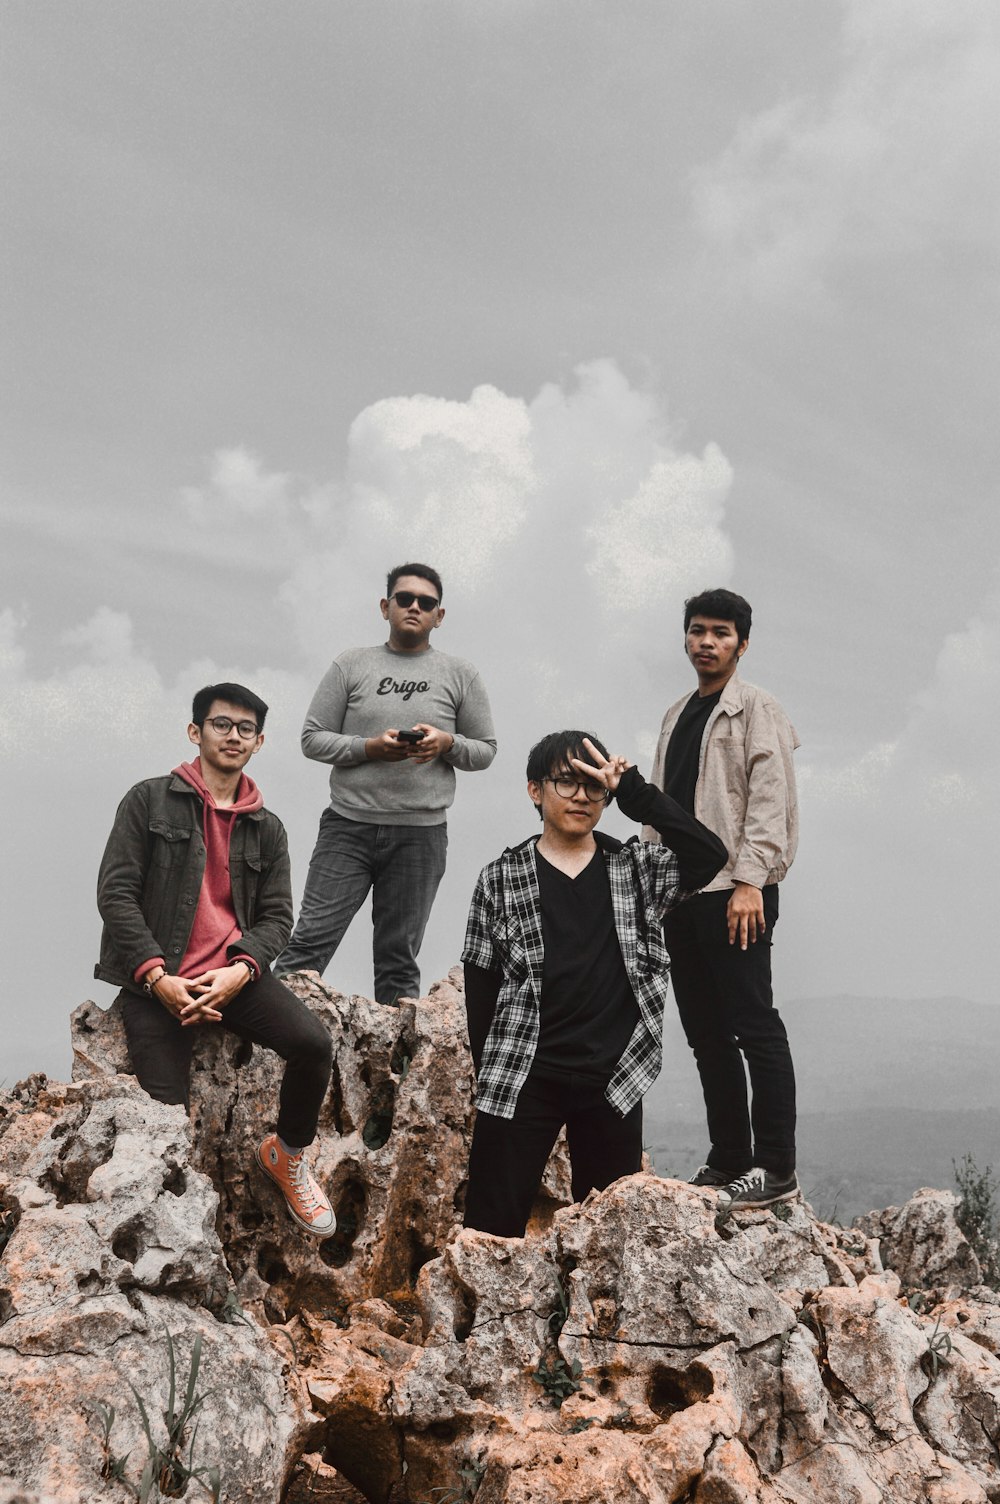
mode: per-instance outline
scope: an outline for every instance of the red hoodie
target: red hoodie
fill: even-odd
[[[234,822],[238,814],[263,808],[263,798],[255,783],[245,774],[241,774],[234,805],[219,809],[201,774],[200,758],[173,768],[172,772],[197,791],[203,803],[203,832],[206,849],[206,866],[187,948],[177,971],[179,976],[194,977],[207,970],[233,964],[226,950],[243,936],[235,915],[229,869],[229,847]],[[136,971],[136,979],[140,981],[146,972],[164,964],[162,958],[152,958]]]

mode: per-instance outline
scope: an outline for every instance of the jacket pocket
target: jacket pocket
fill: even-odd
[[[179,826],[159,818],[154,818],[148,823],[151,836],[151,861],[160,866],[173,867],[186,860],[192,833],[192,826]]]
[[[526,949],[519,929],[508,919],[491,929],[491,940],[500,959],[505,976],[521,982],[530,975]]]

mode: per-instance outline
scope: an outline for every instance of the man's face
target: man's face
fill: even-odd
[[[394,582],[392,598],[381,600],[380,606],[383,617],[390,625],[389,641],[392,646],[411,651],[427,646],[431,631],[441,623],[445,613],[444,608],[440,606],[438,592],[432,582],[421,577],[403,575]],[[401,594],[406,604],[399,602]]]
[[[549,776],[541,782],[529,781],[527,786],[530,798],[542,812],[544,830],[575,839],[586,838],[598,823],[606,806],[603,789],[595,782],[591,787],[603,796],[595,801],[588,798],[582,786],[585,775],[579,774],[566,763],[554,768]],[[571,783],[578,785],[572,794],[560,793],[559,788],[568,788]]]
[[[262,732],[243,737],[237,729],[239,724],[256,723],[255,713],[247,708],[216,699],[210,706],[203,725],[190,724],[188,728],[189,739],[198,747],[202,764],[218,772],[227,773],[239,772],[263,743],[264,737]],[[212,725],[213,719],[225,717],[233,723],[228,731],[222,733]]]
[[[731,677],[747,644],[747,640],[740,641],[733,621],[694,615],[685,633],[685,650],[697,673],[701,685],[717,684],[720,688]]]

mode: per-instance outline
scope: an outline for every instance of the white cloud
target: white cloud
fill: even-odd
[[[0,612],[0,683],[6,685],[16,681],[24,671],[25,653],[19,639],[23,626],[21,619],[9,607]]]
[[[271,719],[282,723],[282,747],[289,749],[288,764],[298,757],[297,733],[311,686],[287,669],[221,663],[207,656],[188,663],[167,679],[153,658],[134,644],[132,622],[127,614],[102,605],[88,620],[61,635],[68,652],[62,665],[48,674],[31,674],[24,645],[31,624],[17,620],[9,610],[0,614],[0,680],[3,684],[6,713],[0,720],[0,756],[20,768],[59,769],[60,786],[67,792],[76,782],[89,786],[120,783],[132,767],[135,778],[155,770],[174,753],[184,752],[184,735],[194,691],[204,684],[227,679],[249,684],[271,705]]]
[[[158,643],[137,642],[129,615],[105,604],[63,634],[65,661],[53,674],[31,675],[23,649],[28,628],[8,613],[0,620],[0,653],[17,711],[4,728],[2,746],[7,756],[63,756],[70,731],[80,762],[103,758],[112,745],[155,769],[183,726],[192,689],[217,677],[241,679],[273,702],[268,761],[284,747],[301,779],[296,740],[304,708],[326,663],[347,646],[380,639],[385,629],[377,610],[386,568],[409,556],[425,559],[444,573],[447,620],[435,642],[479,665],[511,751],[556,723],[583,719],[633,751],[663,710],[650,704],[644,659],[629,644],[643,642],[661,664],[678,658],[677,643],[663,643],[662,621],[679,615],[684,594],[728,577],[733,561],[723,522],[731,468],[714,443],[697,456],[677,446],[660,398],[630,382],[613,360],[584,363],[563,383],[547,383],[529,400],[482,384],[463,402],[418,395],[378,401],[360,414],[350,429],[346,473],[318,486],[274,470],[246,448],[218,450],[204,486],[184,490],[179,501],[204,536],[225,540],[226,559],[263,557],[279,579],[268,605],[275,622],[271,668],[203,660],[172,666],[168,683],[158,662]],[[621,657],[613,672],[595,672],[598,633],[603,654]]]
[[[800,769],[798,777],[804,797],[813,803],[834,806],[839,809],[849,807],[869,809],[882,803],[885,786],[891,777],[896,761],[898,748],[896,742],[881,742],[838,767],[807,767]]]
[[[573,686],[567,694],[543,697],[549,707],[579,698],[586,632],[604,614],[641,632],[643,613],[676,612],[689,590],[727,578],[732,562],[722,523],[732,470],[714,443],[699,457],[676,448],[660,398],[631,384],[615,362],[604,359],[581,364],[565,384],[546,383],[530,401],[480,385],[464,403],[421,395],[380,400],[358,416],[350,430],[344,501],[334,547],[310,549],[281,588],[280,599],[292,615],[303,651],[315,656],[318,642],[330,644],[329,654],[381,631],[375,607],[386,567],[410,557],[440,568],[450,617],[437,642],[478,661],[532,662],[532,680]]]
[[[126,660],[133,654],[132,623],[127,614],[102,605],[86,623],[68,630],[62,634],[62,641],[69,646],[83,648],[95,662],[110,664]]]
[[[852,0],[845,10],[845,63],[830,97],[789,99],[743,121],[723,154],[694,175],[695,212],[709,240],[728,250],[761,290],[787,297],[789,280],[821,280],[836,266],[924,253],[930,241],[954,245],[992,245],[997,229],[997,197],[982,194],[983,164],[993,160],[1000,128],[1000,34],[997,9],[974,0]]]
[[[292,477],[286,473],[264,471],[259,457],[242,448],[218,449],[213,458],[209,485],[203,488],[187,487],[182,489],[180,495],[182,503],[196,521],[213,521],[215,513],[232,509],[254,516],[277,512],[287,515]]]
[[[998,714],[995,707],[1000,699],[1000,594],[986,598],[965,627],[946,637],[896,738],[874,746],[839,768],[804,767],[801,782],[804,840],[792,881],[813,886],[820,900],[805,904],[795,944],[808,956],[829,953],[831,935],[844,938],[834,961],[842,990],[888,995],[983,994],[984,982],[994,974],[993,929],[987,913],[995,853],[1000,847],[1000,804],[996,798]],[[818,979],[813,992],[830,991],[827,979]]]
[[[339,491],[335,484],[318,484],[281,471],[267,471],[260,457],[243,447],[219,448],[212,457],[208,484],[181,488],[176,499],[186,518],[185,527],[195,526],[198,537],[209,540],[230,565],[239,564],[261,570],[286,572],[296,560],[328,535],[338,525]]]
[[[349,438],[349,468],[352,502],[372,528],[393,538],[399,557],[417,557],[434,564],[446,576],[460,576],[472,588],[484,578],[496,551],[519,535],[537,482],[529,447],[530,423],[525,403],[485,384],[476,388],[466,403],[419,395],[381,400],[364,410],[352,425]]]
[[[843,805],[845,800],[886,822],[905,821],[937,812],[947,813],[976,800],[979,804],[977,819],[986,823],[996,819],[1000,836],[1000,810],[995,795],[998,716],[995,708],[1000,701],[1000,590],[988,595],[963,628],[946,636],[896,738],[871,747],[840,768],[813,769],[808,781],[810,797],[821,803]]]
[[[48,675],[32,676],[21,641],[28,633],[28,624],[7,620],[4,625],[7,715],[0,721],[0,754],[21,766],[62,768],[61,785],[67,789],[72,778],[87,778],[113,747],[120,753],[142,747],[163,723],[167,708],[162,683],[153,662],[134,649],[129,616],[102,606],[86,622],[62,635],[65,646],[78,651],[74,660]]]
[[[587,530],[595,551],[587,569],[598,577],[601,596],[607,607],[617,610],[660,605],[665,595],[677,597],[693,589],[692,581],[710,577],[716,585],[728,580],[733,566],[733,548],[722,530],[724,504],[732,482],[732,468],[716,445],[710,444],[700,459],[690,454],[657,461],[635,494],[610,508],[600,522]]]

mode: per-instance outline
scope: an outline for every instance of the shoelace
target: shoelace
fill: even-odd
[[[310,1214],[322,1210],[319,1199],[303,1155],[288,1157],[289,1178],[305,1210]]]
[[[759,1169],[753,1169],[732,1182],[726,1189],[727,1193],[734,1199],[738,1195],[746,1191],[754,1189],[763,1189],[765,1180],[765,1172]]]

